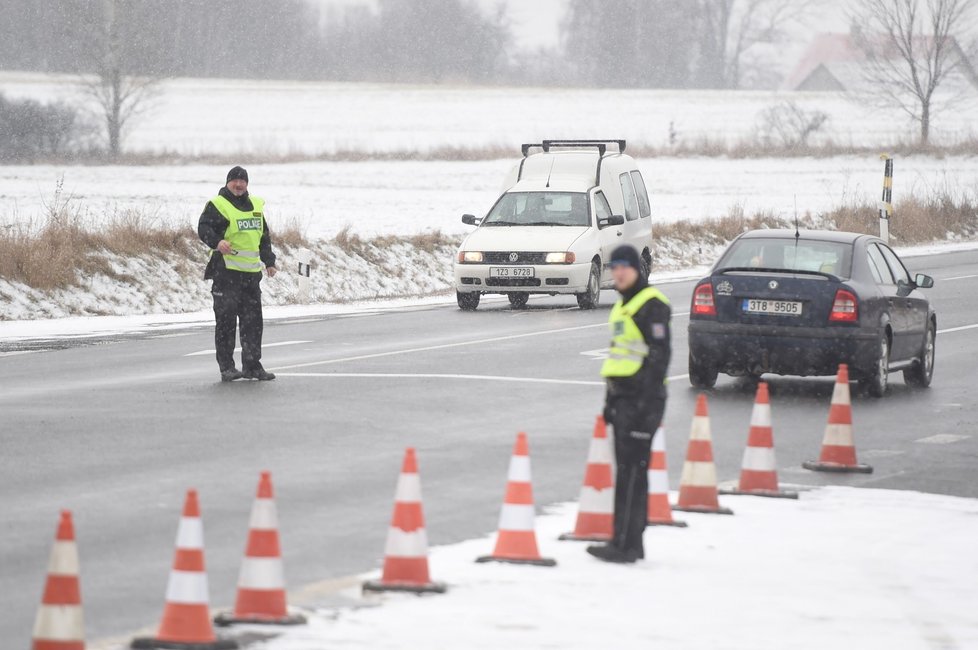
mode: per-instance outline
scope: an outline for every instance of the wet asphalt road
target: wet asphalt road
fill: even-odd
[[[571,299],[533,299],[529,311],[512,312],[505,301],[486,302],[477,313],[463,313],[452,307],[431,307],[267,324],[265,340],[265,363],[281,375],[276,382],[220,384],[212,354],[194,354],[213,347],[211,331],[199,328],[155,338],[137,337],[45,352],[0,357],[0,634],[4,647],[27,648],[59,508],[73,509],[80,548],[87,637],[94,640],[155,624],[160,613],[184,489],[195,486],[201,492],[212,605],[232,602],[258,470],[272,470],[278,499],[288,582],[291,587],[371,569],[380,563],[403,447],[418,447],[430,540],[439,545],[490,533],[495,528],[513,436],[521,429],[529,434],[538,505],[577,498],[592,423],[603,399],[598,373],[611,294],[606,292],[602,310],[579,312]],[[873,475],[822,475],[800,469],[801,462],[818,456],[833,380],[771,378],[774,430],[782,482],[812,485],[832,483],[978,497],[978,402],[975,395],[978,325],[978,251],[908,259],[911,270],[933,274],[938,284],[928,292],[940,315],[935,382],[930,390],[910,390],[897,373],[884,400],[854,394],[855,433],[861,460],[876,467]],[[692,281],[662,285],[675,305],[673,377],[666,422],[672,488],[676,487],[696,394],[685,379],[687,313]],[[723,377],[709,396],[719,480],[735,480],[747,432],[753,389],[748,382]]]

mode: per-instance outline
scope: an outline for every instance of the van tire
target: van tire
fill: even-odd
[[[480,303],[481,294],[474,292],[457,292],[457,302],[460,309],[464,311],[475,311]]]
[[[511,308],[515,310],[521,310],[526,308],[528,302],[529,294],[524,292],[512,292],[507,294],[507,295]]]
[[[587,291],[576,295],[578,305],[581,310],[592,310],[597,308],[600,300],[600,267],[598,263],[594,262],[592,264],[587,287]]]

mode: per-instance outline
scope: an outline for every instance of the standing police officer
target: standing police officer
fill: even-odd
[[[588,552],[603,561],[629,563],[644,558],[643,535],[647,521],[648,464],[653,436],[662,420],[666,399],[666,373],[671,354],[670,337],[671,308],[665,295],[647,283],[639,254],[635,248],[625,245],[613,250],[610,264],[616,288],[622,297],[612,309],[609,321],[612,337],[609,355],[601,370],[607,382],[604,416],[613,429],[617,468],[613,538],[608,544],[588,547]]]
[[[215,333],[216,354],[222,381],[228,382],[243,378],[265,381],[274,379],[275,375],[264,370],[260,362],[263,325],[260,284],[263,265],[271,279],[276,274],[275,261],[268,226],[264,216],[264,200],[248,194],[248,173],[237,165],[228,172],[225,186],[206,205],[199,219],[198,237],[213,250],[203,277],[213,280],[212,292],[216,322]],[[240,325],[242,370],[236,369],[233,355],[237,330]]]

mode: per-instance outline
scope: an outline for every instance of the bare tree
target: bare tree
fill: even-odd
[[[114,159],[120,154],[126,129],[134,117],[148,109],[158,92],[162,76],[152,72],[152,62],[144,50],[145,40],[140,40],[135,13],[140,5],[122,0],[101,0],[102,10],[94,13],[97,17],[90,33],[93,37],[86,55],[91,59],[94,74],[83,74],[82,84],[86,93],[96,101],[100,116],[104,122],[108,139],[108,152]]]
[[[929,142],[932,119],[937,111],[960,100],[960,93],[952,93],[939,102],[935,93],[953,72],[970,65],[969,54],[961,46],[975,6],[975,0],[927,0],[922,12],[919,0],[863,0],[861,13],[855,15],[853,23],[860,27],[854,30],[855,41],[866,57],[865,76],[876,98],[888,106],[897,106],[920,125],[920,144],[926,146]],[[968,50],[975,51],[973,41]]]
[[[753,47],[762,43],[775,43],[784,38],[786,29],[791,23],[800,19],[807,10],[807,3],[802,0],[698,0],[702,25],[699,30],[701,34],[699,76],[700,84],[710,87],[739,88],[743,80],[746,56]]]

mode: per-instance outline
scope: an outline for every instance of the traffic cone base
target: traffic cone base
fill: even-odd
[[[381,579],[363,582],[362,592],[407,592],[419,594],[426,593],[445,593],[447,589],[445,583],[431,581],[428,560],[428,544],[424,521],[421,487],[415,448],[407,448],[396,487],[394,511],[386,542],[384,563]]]
[[[799,499],[799,493],[794,491],[782,490],[751,490],[747,491],[736,489],[720,489],[718,494],[725,495],[740,495],[776,498]]]
[[[284,616],[270,617],[254,616],[238,617],[229,612],[221,612],[214,617],[213,621],[217,626],[225,627],[236,624],[252,624],[275,625],[299,625],[304,624],[308,621],[304,615],[296,613],[288,613]]]
[[[131,641],[130,648],[137,650],[235,650],[240,647],[236,641],[228,639],[217,640],[207,643],[188,643],[167,641],[151,638],[138,638]]]
[[[840,364],[833,391],[827,425],[825,431],[819,461],[804,461],[801,466],[807,470],[840,473],[873,473],[873,467],[857,462],[852,427],[851,397],[849,386],[848,364]]]
[[[613,451],[607,432],[607,427],[603,417],[599,415],[596,419],[593,436],[590,443],[584,480],[580,494],[575,529],[571,532],[560,535],[558,540],[576,541],[605,542],[612,539],[614,524],[614,502],[615,486],[613,460]]]
[[[682,506],[674,505],[671,510],[704,514],[711,514],[734,515],[733,511],[729,508],[720,506],[713,508],[706,506]]]
[[[476,563],[483,563],[494,562],[521,565],[531,565],[551,567],[556,566],[557,562],[553,559],[547,558],[531,559],[533,558],[511,558],[496,556],[483,556],[476,559]]]

